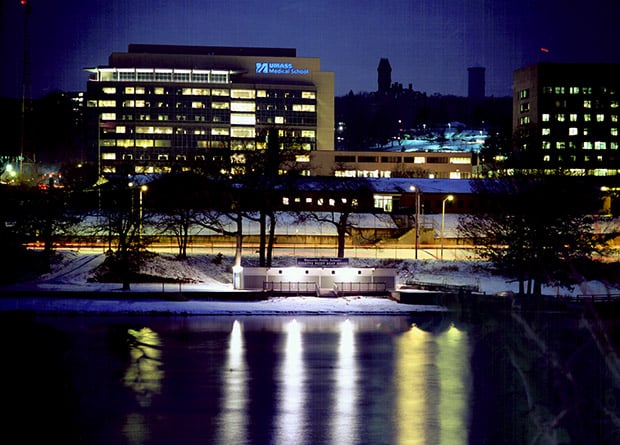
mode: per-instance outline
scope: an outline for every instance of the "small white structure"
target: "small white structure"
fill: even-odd
[[[386,293],[395,289],[396,281],[396,269],[386,268],[359,268],[349,267],[346,259],[339,258],[335,259],[323,258],[309,259],[298,259],[298,265],[291,267],[263,267],[243,268],[241,276],[241,288],[247,290],[255,290],[260,289],[271,292],[289,294],[314,294],[318,295],[331,294],[341,295],[348,294],[367,294]]]

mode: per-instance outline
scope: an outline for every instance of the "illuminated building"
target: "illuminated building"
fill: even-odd
[[[224,173],[243,173],[245,165],[245,153],[266,148],[268,131],[277,128],[281,146],[299,151],[334,150],[334,74],[320,70],[320,58],[297,58],[295,49],[192,46],[142,45],[131,44],[126,52],[110,54],[108,65],[88,69],[91,73],[87,87],[87,110],[91,131],[91,147],[96,149],[101,174],[163,173],[221,164]]]
[[[527,169],[544,169],[550,171],[564,170],[573,174],[598,176],[615,175],[620,171],[619,137],[620,93],[620,65],[602,64],[574,64],[540,63],[514,71],[513,102],[513,131],[517,146],[517,165]]]

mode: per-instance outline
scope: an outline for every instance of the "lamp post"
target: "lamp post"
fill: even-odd
[[[142,243],[143,220],[143,193],[147,191],[148,189],[147,185],[142,185],[139,189],[139,239],[138,239],[140,246]]]
[[[449,201],[453,201],[454,197],[453,195],[448,195],[443,199],[442,204],[442,214],[441,225],[440,242],[441,246],[440,255],[440,259],[443,260],[444,238],[445,216],[445,212],[446,202]]]
[[[415,213],[415,259],[418,260],[419,238],[419,231],[420,227],[419,223],[420,211],[420,193],[421,191],[419,187],[413,185],[409,187],[411,191],[415,192],[416,196]]]

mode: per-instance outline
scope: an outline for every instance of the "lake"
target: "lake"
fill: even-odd
[[[125,444],[501,444],[619,443],[620,437],[620,361],[618,353],[620,326],[617,320],[556,315],[438,313],[433,315],[347,316],[47,316],[0,313],[2,355],[3,443]]]

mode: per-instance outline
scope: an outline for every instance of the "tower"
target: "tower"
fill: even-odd
[[[383,93],[388,92],[390,88],[391,84],[391,74],[392,70],[388,58],[381,58],[377,69],[378,75],[378,92]]]
[[[468,98],[471,99],[480,100],[485,98],[485,67],[469,67],[468,70]]]

